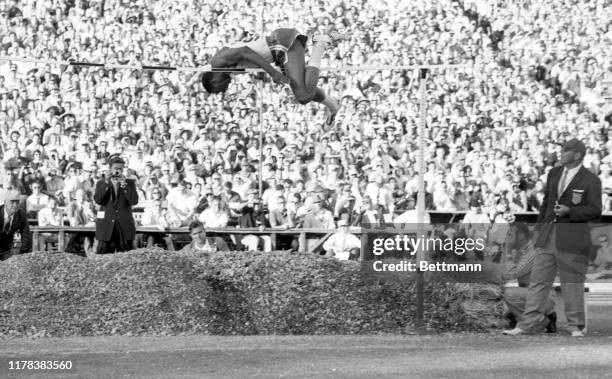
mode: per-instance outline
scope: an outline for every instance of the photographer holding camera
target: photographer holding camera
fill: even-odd
[[[134,179],[127,179],[123,174],[125,161],[116,155],[109,158],[110,173],[97,182],[95,191],[94,200],[101,207],[96,216],[96,238],[99,242],[97,252],[99,254],[111,254],[117,251],[126,251],[132,249],[136,231],[134,219],[132,213],[132,207],[138,203],[138,196]]]

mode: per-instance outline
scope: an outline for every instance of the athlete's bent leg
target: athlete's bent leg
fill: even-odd
[[[297,101],[301,104],[306,104],[314,100],[316,86],[312,88],[308,88],[305,83],[305,73],[306,69],[305,64],[305,49],[302,43],[296,40],[292,47],[291,47],[287,53],[287,62],[284,67],[285,73],[290,80],[290,86]]]
[[[336,100],[326,95],[324,91],[317,87],[319,77],[321,61],[326,47],[336,39],[344,39],[344,35],[335,34],[331,37],[326,35],[316,36],[310,59],[307,66],[305,64],[305,48],[301,42],[296,41],[287,53],[288,61],[285,67],[285,71],[291,82],[291,87],[297,101],[301,104],[306,104],[312,101],[318,102],[324,104],[328,109],[330,114],[326,121],[326,125],[331,125],[339,109],[339,105]]]

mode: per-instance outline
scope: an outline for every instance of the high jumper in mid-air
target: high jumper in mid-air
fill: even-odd
[[[325,123],[329,126],[332,125],[339,108],[337,100],[330,97],[317,85],[320,71],[321,60],[327,47],[337,41],[347,39],[347,35],[338,33],[320,34],[312,37],[314,43],[308,63],[305,62],[305,48],[308,37],[301,34],[294,28],[283,28],[274,30],[269,36],[249,42],[244,42],[221,48],[213,57],[211,61],[211,68],[216,69],[246,67],[255,67],[263,69],[276,83],[289,84],[296,99],[301,104],[306,104],[312,101],[324,104],[330,111]],[[210,93],[221,93],[226,91],[231,81],[230,72],[213,71],[204,73],[201,78],[204,88]],[[278,65],[280,71],[274,68],[272,64]]]

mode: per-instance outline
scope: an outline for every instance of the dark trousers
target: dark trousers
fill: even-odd
[[[0,227],[0,261],[6,260],[12,256],[15,251],[14,241],[9,234],[6,234]]]
[[[565,305],[565,310],[568,326],[582,327],[586,326],[586,318],[584,300],[584,283],[587,270],[588,256],[577,253],[571,253],[559,251],[556,246],[556,236],[553,232],[547,247],[538,249],[530,276],[530,283],[527,295],[524,312],[518,326],[523,330],[537,332],[547,325],[546,310],[554,279],[558,270],[561,286],[561,291]]]
[[[85,235],[74,234],[70,235],[68,243],[66,247],[66,252],[75,254],[81,256],[86,257],[86,253],[84,249],[84,244],[85,238],[90,238],[90,241],[94,241],[93,240],[95,233],[92,233],[85,236]]]
[[[277,235],[277,244],[276,249],[279,250],[292,250],[297,251],[299,247],[299,245],[297,237],[291,236],[281,235]]]
[[[0,251],[0,261],[6,260],[12,256],[12,252],[10,249],[6,251]]]
[[[115,252],[119,252],[128,251],[133,249],[133,240],[127,240],[122,242],[121,233],[119,229],[115,223],[113,230],[110,241],[99,241],[96,253],[99,254],[114,254]]]

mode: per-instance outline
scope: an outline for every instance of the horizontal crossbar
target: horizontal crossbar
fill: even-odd
[[[53,60],[0,56],[0,61],[32,63],[43,65],[62,65],[80,67],[87,67],[124,70],[164,71],[203,72],[249,73],[265,72],[260,68],[214,68],[209,65],[198,67],[184,67],[161,65],[160,66],[139,64],[126,64],[104,63]],[[467,64],[407,65],[381,65],[357,66],[323,67],[320,71],[336,72],[367,71],[396,71],[426,69],[456,69],[473,67],[473,63],[465,63]]]

